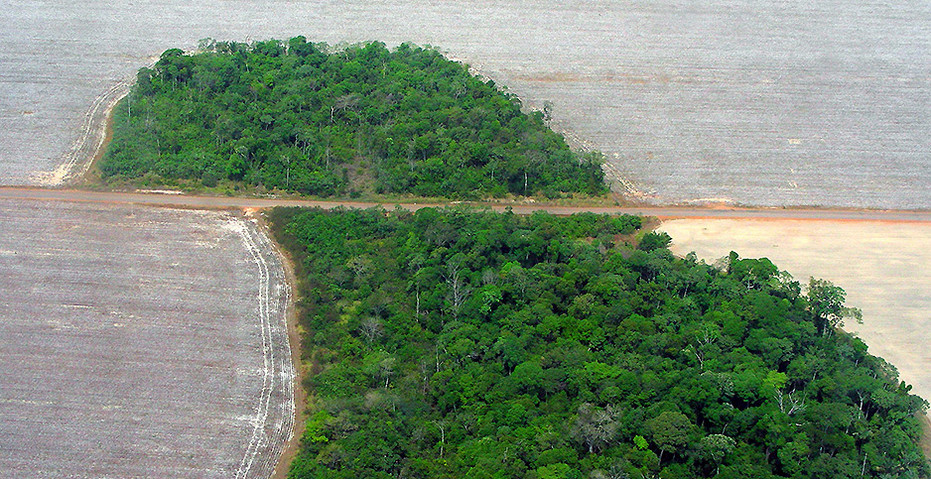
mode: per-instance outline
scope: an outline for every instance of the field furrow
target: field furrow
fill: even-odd
[[[0,377],[0,477],[269,477],[293,427],[293,371],[286,333],[285,312],[289,291],[279,258],[253,222],[229,213],[111,205],[61,204],[3,199],[0,203],[0,354],[4,365]]]

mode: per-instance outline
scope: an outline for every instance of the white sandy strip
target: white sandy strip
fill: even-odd
[[[273,284],[274,288],[267,290],[266,325],[272,348],[273,387],[269,390],[273,417],[267,418],[265,424],[266,450],[259,455],[261,462],[253,465],[252,469],[258,477],[267,477],[273,474],[280,457],[293,434],[295,421],[294,385],[295,377],[288,334],[287,311],[291,292],[280,257],[269,239],[261,230],[257,221],[253,219],[248,225],[251,239],[257,247],[256,251],[263,253],[262,260],[269,281],[265,284]]]
[[[899,370],[901,379],[914,386],[913,392],[927,399],[931,398],[931,312],[931,223],[859,222],[775,220],[684,219],[664,222],[660,228],[673,236],[673,252],[682,255],[692,251],[709,263],[728,254],[732,250],[746,258],[766,257],[805,285],[811,276],[830,280],[847,291],[847,305],[862,308],[864,324],[846,324],[844,329],[854,332],[868,344],[871,353],[884,358]]]
[[[232,219],[230,227],[239,233],[245,246],[258,270],[258,313],[261,331],[263,358],[263,385],[256,403],[252,435],[236,473],[235,478],[269,477],[273,472],[284,446],[292,438],[295,416],[293,389],[294,373],[287,333],[286,303],[289,290],[286,285],[282,291],[272,291],[270,269],[264,254],[274,254],[270,243],[252,224],[240,219]],[[277,264],[274,281],[278,286],[286,283],[281,265]],[[281,301],[283,295],[286,301]]]
[[[60,165],[55,170],[35,173],[31,179],[38,186],[59,186],[74,178],[79,178],[87,171],[97,153],[103,146],[106,136],[107,119],[112,109],[121,98],[128,94],[135,78],[125,79],[115,84],[96,98],[89,109],[85,114],[80,129],[81,135],[72,145],[69,151],[64,156]]]

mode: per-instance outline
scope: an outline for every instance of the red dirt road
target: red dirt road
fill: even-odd
[[[539,204],[510,205],[514,213],[525,214],[541,210],[555,214],[566,215],[581,212],[608,213],[623,213],[657,217],[662,219],[683,218],[695,218],[801,220],[854,221],[931,222],[931,211],[874,210],[795,208],[679,207],[675,206],[663,207],[642,206],[624,207],[576,207]],[[20,199],[127,204],[154,205],[201,209],[244,208],[268,208],[278,206],[295,206],[329,208],[343,207],[352,208],[365,208],[381,205],[391,209],[395,205],[391,203],[357,202],[349,201],[327,201],[269,198],[224,197],[136,192],[105,192],[69,189],[50,189],[19,187],[0,187],[0,199]],[[399,206],[411,210],[442,205],[425,203],[406,203]],[[487,207],[499,211],[505,210],[507,205],[484,203],[469,203],[477,207]]]

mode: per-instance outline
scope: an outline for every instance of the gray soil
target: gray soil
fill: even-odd
[[[293,374],[285,318],[288,290],[278,258],[252,221],[229,213],[117,205],[44,202],[0,199],[0,206],[0,372],[0,478],[181,477],[269,477],[293,428]]]

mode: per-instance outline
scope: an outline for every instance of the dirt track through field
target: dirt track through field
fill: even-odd
[[[508,208],[520,215],[541,210],[560,215],[567,215],[580,212],[619,214],[624,213],[658,217],[663,219],[682,218],[780,219],[834,221],[873,221],[931,223],[931,211],[777,208],[752,208],[666,207],[636,206],[626,207],[558,206],[542,204],[518,204],[508,205],[489,203],[475,203],[475,207],[486,207],[500,212]],[[0,198],[123,204],[156,205],[189,208],[219,209],[228,208],[269,208],[277,206],[290,206],[332,208],[366,208],[381,206],[390,209],[396,207],[392,202],[329,201],[277,198],[258,198],[207,196],[137,192],[108,192],[68,189],[50,189],[23,187],[0,187]],[[442,205],[423,203],[405,203],[398,206],[409,210]]]
[[[263,359],[263,381],[254,423],[254,428],[245,454],[236,472],[235,478],[258,477],[257,472],[263,477],[271,476],[286,442],[290,439],[294,424],[295,411],[293,385],[294,371],[292,365],[290,346],[287,340],[287,325],[282,335],[280,315],[286,311],[287,296],[282,303],[282,295],[273,293],[271,286],[273,273],[265,258],[273,249],[268,239],[257,230],[243,225],[241,237],[258,270],[259,283],[258,309],[261,332]],[[290,289],[283,277],[283,269],[278,265],[277,269],[281,274],[276,281],[284,287],[285,297]],[[273,410],[277,405],[283,410],[279,413]]]

